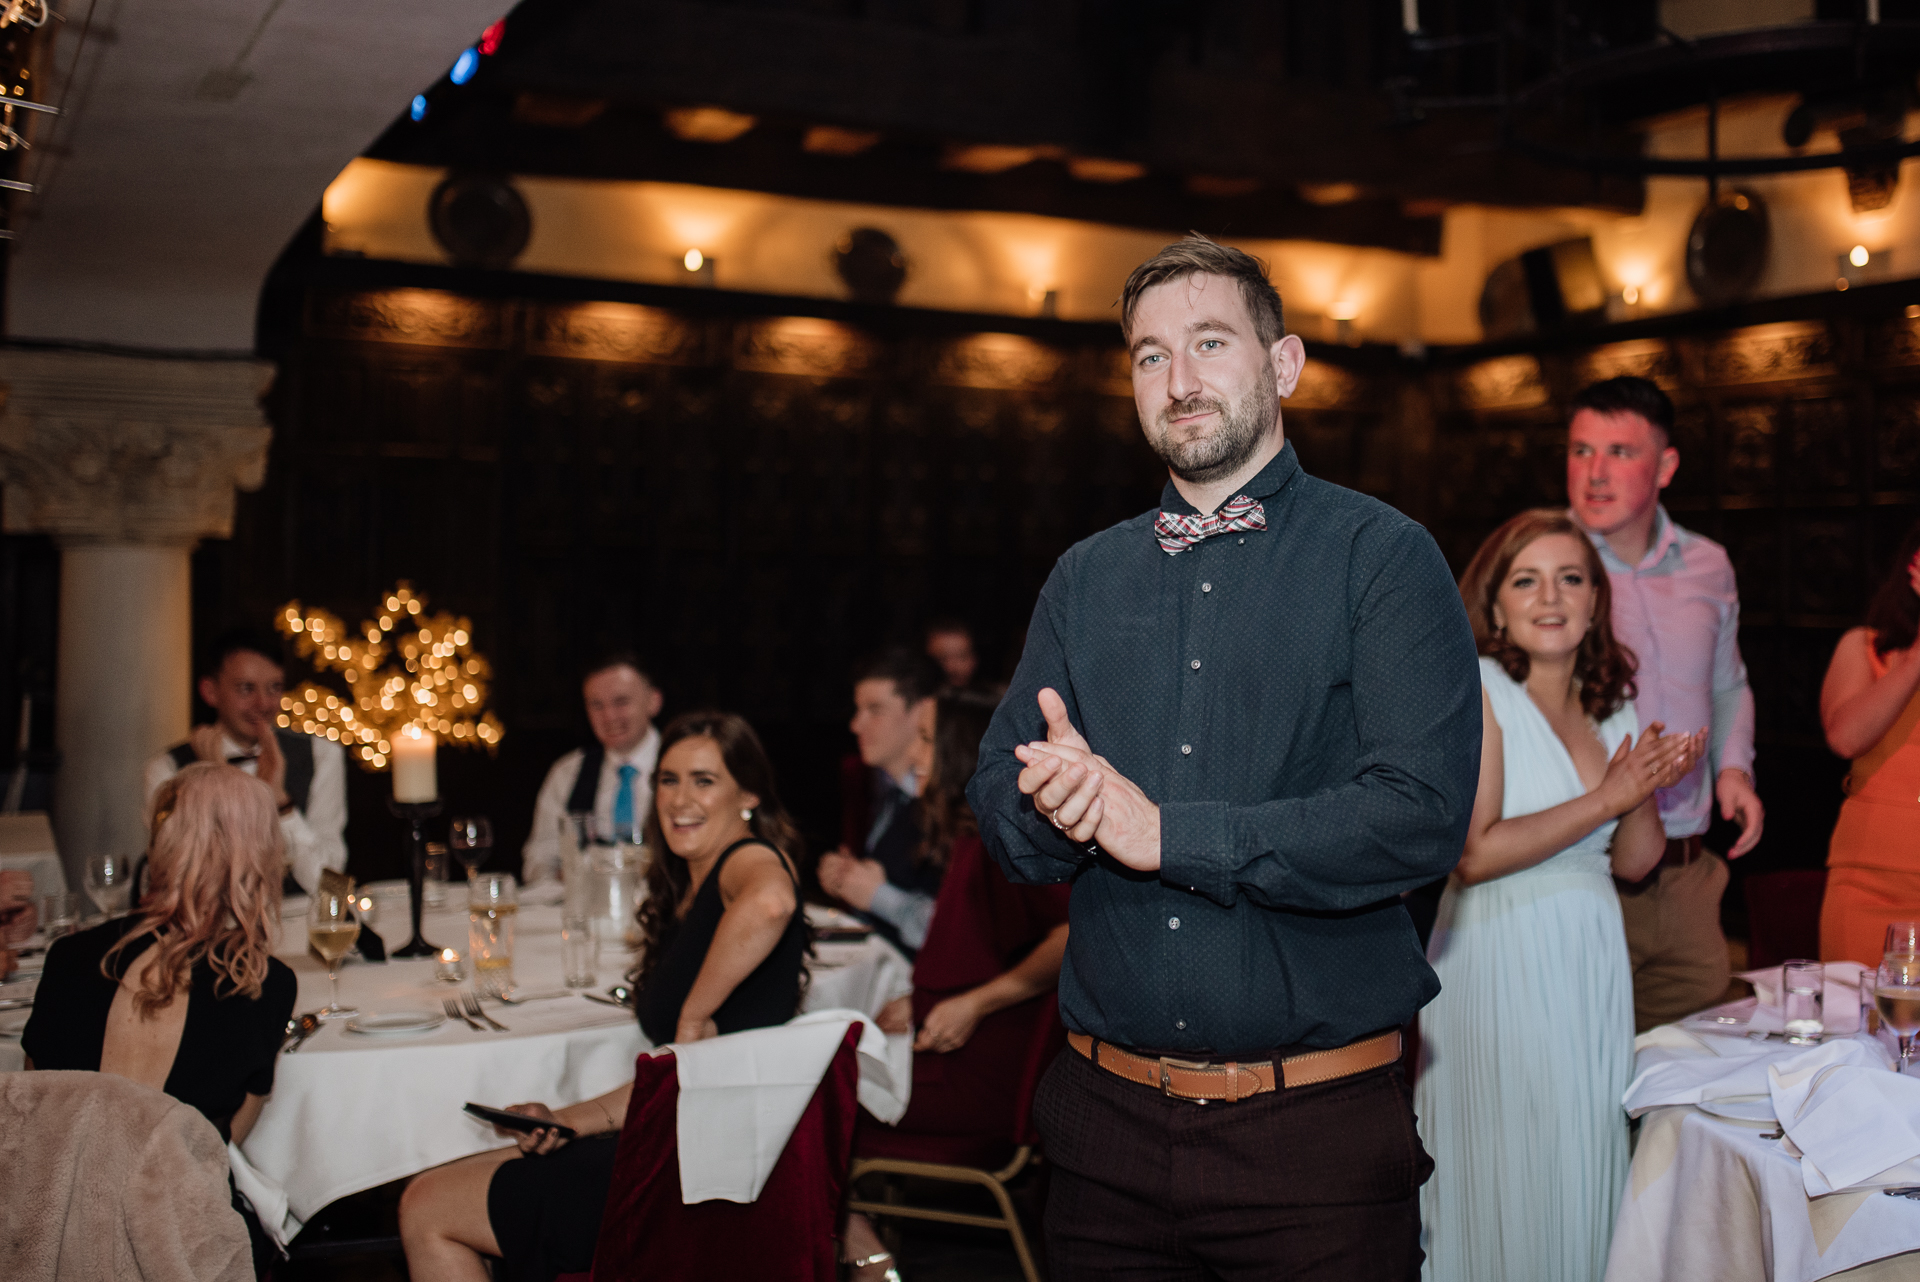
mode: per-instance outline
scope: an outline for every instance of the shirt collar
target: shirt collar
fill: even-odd
[[[646,760],[650,751],[656,749],[659,739],[658,729],[650,725],[646,733],[632,749],[624,753],[607,753],[607,760],[616,767],[621,764],[630,764],[641,766]]]
[[[1611,570],[1634,571],[1650,569],[1660,564],[1679,544],[1679,527],[1672,522],[1663,505],[1657,505],[1653,535],[1646,554],[1637,565],[1630,566],[1614,550],[1604,536],[1582,525],[1570,509],[1569,516],[1587,535],[1598,551],[1604,564]]]
[[[1287,440],[1278,454],[1243,486],[1237,489],[1229,498],[1244,494],[1263,501],[1281,489],[1301,470],[1291,441]],[[1170,477],[1163,489],[1161,509],[1168,512],[1189,515],[1198,515],[1199,511],[1181,495]]]

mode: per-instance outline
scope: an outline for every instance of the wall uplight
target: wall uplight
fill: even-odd
[[[1850,263],[1856,267],[1865,267],[1868,263],[1870,258],[1869,251],[1862,245],[1856,244],[1849,253],[1848,258]]]
[[[1640,298],[1640,291],[1635,285],[1626,285],[1621,292],[1622,301],[1629,306],[1637,305]]]
[[[689,248],[683,258],[684,268],[689,272],[698,272],[704,264],[705,257],[699,248]]]

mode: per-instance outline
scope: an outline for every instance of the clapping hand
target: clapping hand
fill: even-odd
[[[1637,743],[1624,739],[1610,761],[1599,790],[1606,801],[1609,814],[1618,817],[1640,806],[1660,788],[1674,786],[1687,776],[1705,753],[1707,731],[1703,729],[1692,734],[1666,735],[1664,723],[1652,722],[1642,734]]]
[[[879,886],[887,880],[884,866],[875,860],[857,858],[844,846],[821,856],[817,870],[822,889],[832,896],[860,911],[867,911]]]
[[[1037,701],[1048,726],[1047,739],[1015,747],[1015,756],[1025,766],[1018,778],[1019,791],[1033,798],[1035,809],[1074,842],[1093,842],[1125,866],[1141,871],[1156,872],[1161,866],[1159,808],[1131,781],[1117,771],[1110,762],[1094,753],[1085,738],[1069,723],[1063,699],[1052,688],[1041,689]]]

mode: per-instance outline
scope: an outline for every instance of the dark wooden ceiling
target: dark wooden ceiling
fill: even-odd
[[[1016,211],[1244,237],[1295,237],[1437,254],[1441,208],[1464,200],[1514,206],[1584,204],[1638,210],[1640,182],[1544,168],[1502,150],[1498,113],[1480,109],[1434,111],[1413,122],[1388,88],[1397,81],[1459,92],[1504,72],[1471,50],[1414,57],[1401,30],[1400,0],[1225,0],[1177,5],[1115,0],[528,0],[510,14],[500,46],[468,84],[433,87],[425,120],[400,119],[368,153],[383,159],[507,172],[687,182],[812,197],[936,208]],[[1542,11],[1591,10],[1588,37],[1629,41],[1651,29],[1653,0],[1560,0]],[[755,124],[727,142],[686,141],[663,122],[666,111],[705,104],[753,116]],[[1421,0],[1428,33],[1481,31],[1517,6],[1506,0]],[[816,125],[875,135],[858,154],[830,154],[805,146]],[[1020,164],[985,173],[961,149],[984,144],[1031,149]],[[1089,176],[1083,157],[1138,167]]]

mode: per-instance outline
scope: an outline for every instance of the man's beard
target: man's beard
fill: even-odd
[[[1203,485],[1233,474],[1257,453],[1273,427],[1278,413],[1278,396],[1270,370],[1254,380],[1251,389],[1233,405],[1201,396],[1166,406],[1155,423],[1144,425],[1149,444],[1178,478]],[[1219,423],[1211,434],[1176,443],[1172,439],[1172,421],[1208,410],[1219,413]]]

